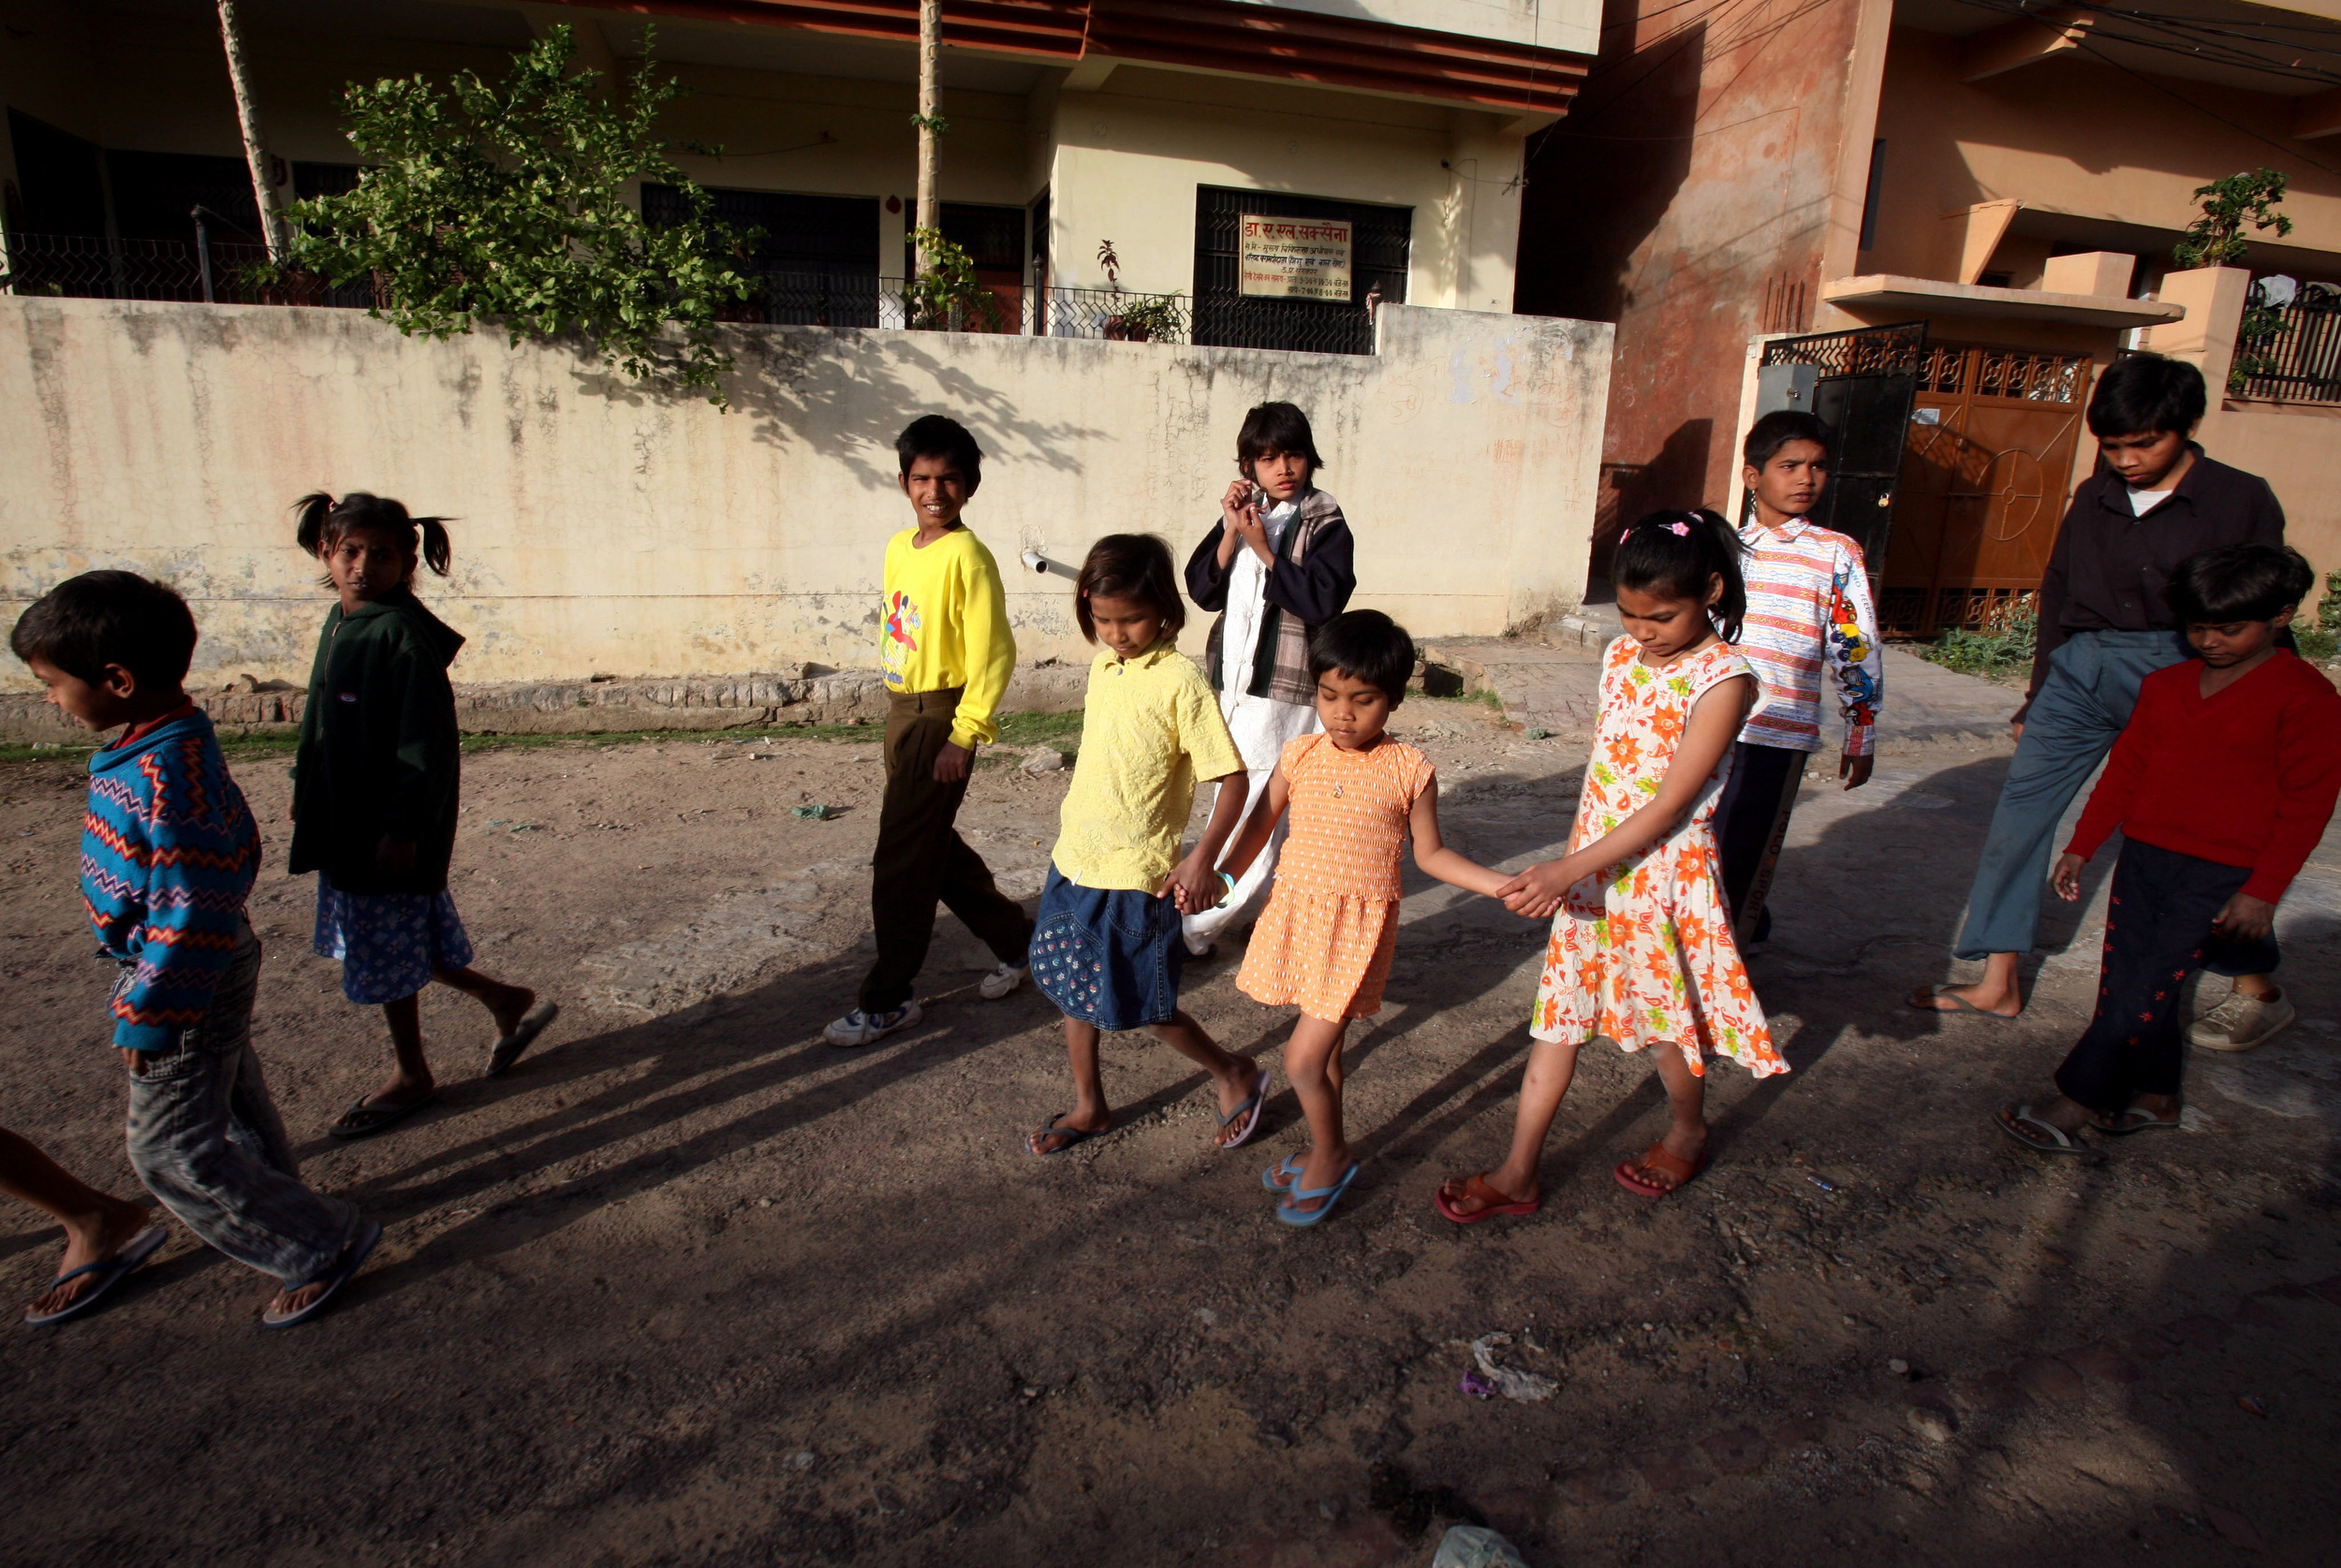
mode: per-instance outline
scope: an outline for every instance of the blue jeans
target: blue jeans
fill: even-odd
[[[1975,875],[1956,955],[1975,960],[1995,953],[2027,954],[2034,945],[2056,828],[2068,806],[2106,755],[2129,718],[2144,677],[2191,656],[2178,632],[2075,632],[2051,657],[2051,671],[2027,712],[2024,733],[2009,769]]]
[[[261,945],[247,924],[242,931],[232,962],[201,1021],[181,1030],[172,1048],[139,1053],[138,1068],[129,1076],[128,1155],[134,1169],[152,1194],[204,1242],[296,1290],[330,1273],[360,1220],[352,1205],[305,1187],[250,1042],[250,1021],[261,960]]]

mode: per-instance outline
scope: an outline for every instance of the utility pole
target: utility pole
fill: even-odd
[[[271,177],[272,162],[258,121],[245,61],[234,0],[216,0],[224,47],[245,151],[271,262],[283,262],[289,240],[280,189]]]
[[[916,227],[922,231],[937,231],[940,223],[937,181],[941,121],[938,77],[942,15],[940,0],[920,0],[920,13],[918,175],[915,212]],[[931,263],[927,246],[922,241],[916,248],[915,265],[920,274],[924,276]]]

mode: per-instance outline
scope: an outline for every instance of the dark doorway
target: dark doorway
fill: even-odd
[[[1362,354],[1373,351],[1373,321],[1366,301],[1374,294],[1383,302],[1404,303],[1410,256],[1412,209],[1202,185],[1198,188],[1192,343],[1201,344]],[[1243,296],[1239,288],[1243,219],[1246,215],[1346,220],[1351,227],[1351,290],[1347,301]]]
[[[1829,426],[1835,439],[1829,480],[1811,520],[1851,537],[1862,550],[1874,588],[1882,573],[1892,536],[1894,511],[1912,406],[1926,345],[1926,325],[1923,321],[1776,340],[1765,347],[1760,366],[1810,366],[1817,372],[1809,407]]]
[[[1027,213],[1024,208],[942,202],[938,220],[944,239],[968,254],[980,292],[975,307],[960,318],[960,330],[1013,332],[1021,329],[1027,238]],[[915,276],[915,256],[906,239],[904,277]]]
[[[731,318],[763,323],[876,328],[879,323],[879,204],[876,198],[807,195],[729,188],[710,188],[714,218],[748,240],[740,265],[760,281],[758,292],[726,315]],[[641,189],[644,220],[656,226],[688,219],[691,208],[676,186],[647,183]]]
[[[25,234],[102,238],[107,230],[105,196],[97,146],[15,110],[9,110],[8,122],[18,171],[19,211],[10,214],[10,227]]]

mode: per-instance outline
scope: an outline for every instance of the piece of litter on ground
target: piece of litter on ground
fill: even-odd
[[[1833,1184],[1818,1176],[1808,1174],[1807,1180],[1824,1192],[1834,1193],[1837,1189]]]
[[[1513,1343],[1513,1336],[1504,1331],[1480,1336],[1470,1342],[1469,1348],[1476,1363],[1478,1375],[1506,1398],[1524,1402],[1540,1401],[1552,1398],[1558,1390],[1557,1382],[1540,1375],[1501,1366],[1494,1361],[1494,1349]]]
[[[1907,1375],[1909,1370],[1909,1363],[1906,1360],[1898,1358],[1890,1358],[1888,1365],[1890,1371],[1898,1376]]]
[[[1451,1526],[1442,1537],[1432,1561],[1431,1568],[1528,1568],[1524,1560],[1508,1539],[1489,1528],[1468,1525]]]
[[[790,809],[792,816],[799,819],[817,821],[828,820],[836,814],[835,808],[825,803],[796,806]]]
[[[1494,1385],[1474,1370],[1464,1373],[1459,1382],[1459,1390],[1466,1396],[1482,1400],[1494,1398],[1496,1391]]]
[[[817,1456],[812,1450],[800,1450],[791,1455],[788,1462],[792,1469],[799,1471],[810,1470],[817,1461]]]
[[[2238,1396],[2236,1402],[2239,1408],[2251,1414],[2264,1418],[2268,1415],[2268,1408],[2260,1399],[2250,1395]]]

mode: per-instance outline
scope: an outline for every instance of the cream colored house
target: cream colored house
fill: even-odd
[[[1598,0],[949,0],[944,8],[942,193],[946,231],[970,249],[1012,318],[1034,327],[1032,288],[1106,288],[1206,299],[1231,291],[1244,213],[1354,224],[1350,298],[1470,309],[1511,309],[1524,137],[1563,113],[1596,41]],[[626,5],[249,0],[242,7],[268,141],[299,190],[330,188],[355,162],[335,112],[344,82],[468,68],[500,73],[506,56],[557,23],[573,29],[582,64],[605,71],[630,69],[654,24],[657,61],[693,90],[670,119],[674,135],[724,148],[721,158],[682,157],[692,177],[724,193],[727,212],[768,230],[767,263],[778,276],[901,277],[915,175],[916,0],[640,0]],[[206,0],[0,0],[0,89],[11,133],[0,144],[10,229],[191,242],[194,202],[251,221],[252,200],[234,201],[239,142],[213,7]],[[1282,326],[1231,317],[1219,331],[1259,346],[1331,347],[1308,309],[1280,304]],[[1051,331],[1078,330],[1079,311],[1037,323]],[[1110,243],[1119,277],[1099,261]]]

